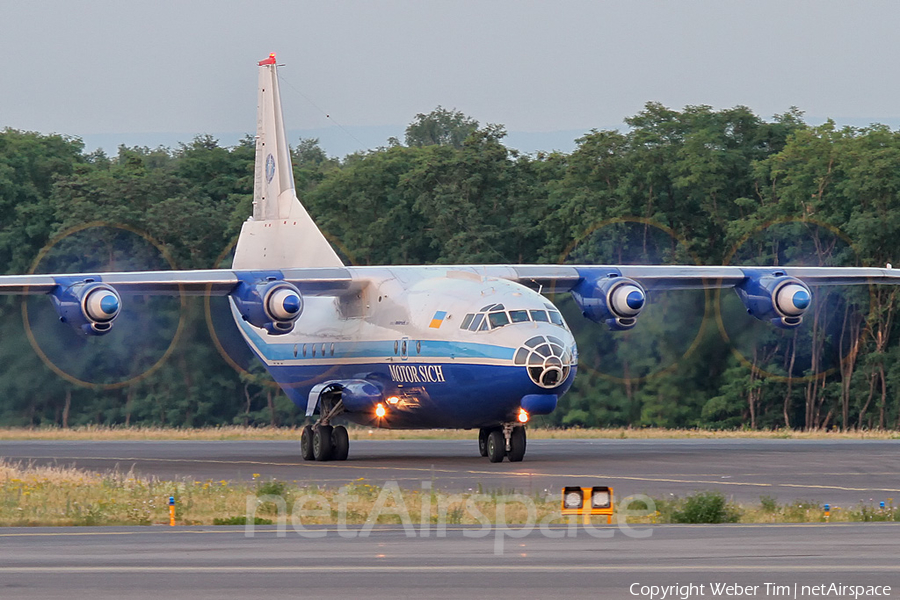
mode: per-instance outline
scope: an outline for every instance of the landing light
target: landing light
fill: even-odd
[[[400,398],[396,396],[392,396],[388,398],[387,397],[386,401],[389,405],[394,406],[396,406],[399,402]]]
[[[379,403],[376,407],[375,412],[376,416],[379,418],[383,418],[386,414],[386,409],[383,405]]]
[[[521,423],[527,423],[529,419],[529,415],[528,414],[525,410],[520,408],[520,410],[518,414],[518,421]]]

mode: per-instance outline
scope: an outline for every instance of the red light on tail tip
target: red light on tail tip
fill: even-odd
[[[259,62],[259,66],[270,65],[274,65],[276,62],[276,57],[275,53],[271,53],[268,58],[264,60]]]

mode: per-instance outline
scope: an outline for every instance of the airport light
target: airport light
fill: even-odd
[[[583,505],[583,489],[579,487],[567,487],[563,489],[563,510],[574,510],[581,509]]]
[[[567,486],[562,489],[562,502],[561,511],[563,515],[582,515],[584,524],[589,524],[591,515],[607,515],[607,524],[610,524],[614,510],[613,501],[613,488],[606,486],[583,487]]]
[[[591,501],[591,509],[602,509],[609,508],[611,504],[611,493],[609,488],[603,487],[592,488]]]

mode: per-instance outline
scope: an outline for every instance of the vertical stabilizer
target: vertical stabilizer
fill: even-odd
[[[296,267],[326,267],[341,266],[342,262],[299,201],[295,191],[291,159],[283,120],[275,58],[273,54],[259,63],[258,112],[256,147],[253,210],[252,217],[244,223],[237,245],[233,266],[237,269],[276,269]]]

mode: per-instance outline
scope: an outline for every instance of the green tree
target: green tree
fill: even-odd
[[[416,115],[415,121],[406,128],[405,139],[407,146],[416,147],[435,145],[461,148],[467,137],[478,129],[478,122],[459,111],[449,110],[439,106],[427,114],[421,113]]]

